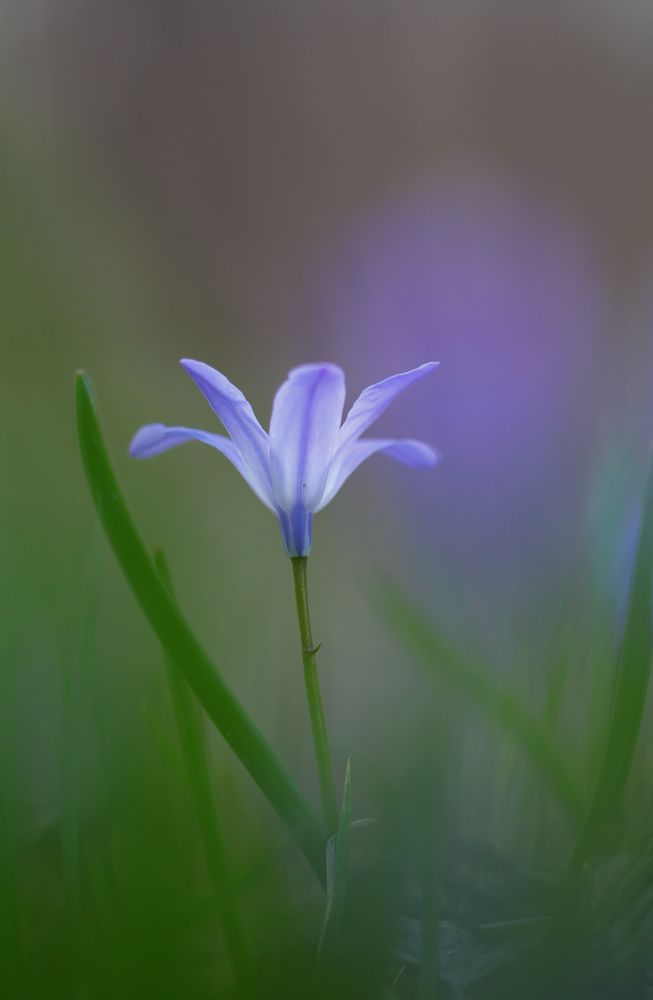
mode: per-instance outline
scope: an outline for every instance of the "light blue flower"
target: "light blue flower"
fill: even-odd
[[[140,429],[131,443],[130,454],[137,458],[147,458],[193,439],[212,445],[229,459],[262,502],[277,515],[288,556],[306,556],[311,550],[312,515],[327,505],[358,466],[378,451],[415,468],[435,466],[439,456],[428,444],[413,440],[361,439],[362,435],[401,391],[436,368],[438,363],[431,362],[368,387],[358,397],[341,426],[345,392],[344,372],[334,364],[305,364],[292,370],[274,398],[269,434],[263,430],[246,398],[224,375],[204,363],[185,359],[181,362],[221,421],[229,436],[153,423]]]

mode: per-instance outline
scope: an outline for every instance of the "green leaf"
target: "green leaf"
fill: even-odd
[[[492,678],[491,672],[473,665],[451,647],[428,617],[393,585],[387,583],[379,593],[384,620],[429,669],[443,676],[465,694],[490,720],[496,724],[516,743],[547,782],[560,805],[572,821],[577,821],[583,815],[583,800],[546,728],[535,715],[519,702],[512,692],[506,690]]]
[[[91,972],[91,956],[94,946],[89,934],[89,923],[85,912],[82,873],[82,855],[84,846],[80,818],[80,721],[83,717],[83,704],[89,669],[93,654],[93,640],[98,603],[98,571],[99,527],[94,523],[87,563],[79,582],[79,627],[72,630],[74,638],[66,652],[63,668],[61,782],[61,845],[64,891],[71,930],[70,937],[70,948],[80,979],[80,990],[87,991]]]
[[[206,743],[198,708],[184,675],[171,659],[167,658],[169,688],[179,736],[204,848],[208,869],[233,971],[242,992],[247,992],[250,972],[250,966],[236,902],[232,877],[226,857],[218,812],[211,782]],[[154,560],[159,575],[174,598],[174,594],[167,561],[162,550],[156,549]]]
[[[6,808],[0,786],[0,966],[4,971],[4,978],[10,990],[15,988],[18,996],[19,986],[24,976],[23,959],[20,931],[18,897],[15,875],[13,843],[10,834]]]
[[[347,870],[351,825],[351,763],[348,759],[346,770],[337,833],[328,840],[326,869],[327,879],[327,894],[324,921],[317,954],[318,976],[321,981],[322,987],[326,985],[325,978],[329,973],[329,966],[333,966],[339,943],[341,939],[347,886]]]
[[[653,592],[653,462],[647,484],[635,567],[631,587],[628,610],[620,652],[611,718],[601,766],[594,791],[578,835],[570,860],[570,869],[578,871],[593,854],[603,834],[612,821],[620,804],[629,774],[638,738],[647,692],[653,652],[652,639]]]
[[[77,375],[76,396],[79,440],[86,476],[95,505],[111,547],[139,605],[167,653],[182,672],[205,711],[289,829],[323,885],[326,841],[322,825],[292,778],[235,696],[220,676],[188,625],[165,584],[161,579],[145,545],[138,534],[123,498],[107,453],[99,425],[91,380],[84,372]]]

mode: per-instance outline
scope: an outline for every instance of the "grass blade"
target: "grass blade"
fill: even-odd
[[[653,462],[646,489],[637,554],[620,654],[611,718],[602,762],[593,795],[582,823],[570,860],[570,868],[578,871],[592,855],[606,828],[610,824],[621,801],[630,770],[638,736],[647,693],[653,650],[652,640],[653,588]]]
[[[15,989],[17,996],[24,979],[23,956],[19,917],[18,895],[15,877],[13,844],[10,834],[6,808],[0,786],[0,970],[2,980],[11,991]]]
[[[119,488],[99,426],[92,384],[86,373],[78,373],[76,387],[77,419],[80,447],[88,484],[99,516],[112,549],[138,603],[165,650],[182,672],[206,712],[286,825],[323,884],[326,841],[321,823],[303,796],[295,782],[230,689],[222,679],[199,643],[159,575],[146,547],[136,530]]]
[[[327,894],[325,915],[317,955],[318,981],[322,987],[326,988],[326,981],[333,966],[342,932],[347,883],[347,867],[349,850],[351,823],[351,762],[347,761],[345,777],[337,833],[329,839],[327,847]]]
[[[75,641],[66,651],[63,668],[61,747],[61,842],[63,879],[70,938],[70,957],[79,981],[79,989],[82,995],[89,989],[92,945],[83,900],[82,856],[80,747],[81,743],[81,723],[84,713],[84,698],[89,668],[92,659],[94,630],[98,606],[98,567],[99,529],[95,523],[88,553],[79,582],[79,609],[77,626],[71,630]]]
[[[510,691],[505,690],[493,680],[489,671],[484,671],[471,664],[449,645],[426,615],[392,585],[386,585],[379,595],[385,621],[430,670],[438,672],[458,688],[493,722],[515,741],[534,766],[546,780],[561,807],[572,821],[576,822],[583,816],[583,799],[547,731],[536,716],[520,703]]]
[[[246,992],[249,979],[248,957],[235,899],[230,871],[227,863],[207,758],[206,743],[196,703],[183,675],[174,664],[167,661],[169,687],[180,741],[204,847],[207,865],[224,931],[227,948],[233,971],[241,991]],[[160,576],[174,597],[168,566],[163,551],[159,548],[155,553],[154,561]]]

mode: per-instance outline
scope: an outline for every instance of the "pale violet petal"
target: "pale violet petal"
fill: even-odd
[[[192,440],[196,440],[209,445],[218,450],[228,458],[262,502],[272,510],[274,508],[267,495],[260,490],[257,482],[245,465],[237,445],[229,438],[222,435],[213,434],[199,430],[181,427],[170,427],[159,423],[143,426],[132,439],[129,450],[131,456],[138,459],[149,458]]]
[[[352,442],[336,455],[329,471],[326,487],[322,498],[315,512],[324,508],[333,498],[352,473],[368,458],[377,453],[383,453],[404,464],[416,468],[434,467],[439,459],[439,453],[425,443],[409,439],[396,440],[388,439],[366,439]]]
[[[181,365],[193,379],[220,420],[238,449],[251,480],[251,484],[256,483],[255,491],[269,506],[273,506],[269,464],[269,445],[268,436],[259,423],[251,406],[241,391],[221,373],[204,363],[188,359],[181,359]]]
[[[340,368],[331,364],[311,364],[294,368],[275,396],[270,427],[270,466],[273,489],[277,506],[292,518],[297,510],[314,511],[323,494],[341,420],[345,393],[344,374]]]
[[[159,423],[153,423],[142,427],[135,435],[130,445],[129,450],[131,456],[140,459],[152,457],[191,440],[197,440],[215,447],[228,457],[242,473],[242,460],[235,444],[229,438],[199,430],[182,427],[170,426]]]
[[[406,388],[438,367],[439,362],[428,362],[407,372],[397,374],[366,388],[352,406],[340,430],[336,446],[337,451],[358,439],[373,422],[377,420],[394,399]]]

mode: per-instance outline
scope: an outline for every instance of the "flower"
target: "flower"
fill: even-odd
[[[361,439],[362,435],[401,391],[436,368],[436,361],[390,377],[365,389],[354,403],[341,426],[345,392],[344,372],[335,364],[306,364],[292,369],[274,398],[269,434],[264,431],[244,395],[223,374],[201,362],[185,359],[180,362],[199,388],[228,433],[228,437],[199,430],[155,424],[143,426],[131,441],[130,452],[134,458],[148,458],[190,440],[199,440],[221,451],[233,464],[257,496],[278,518],[285,547],[289,557],[306,556],[311,551],[312,515],[327,505],[354,471],[367,458],[380,451],[402,463],[416,468],[435,466],[439,454],[427,444],[415,440]]]

